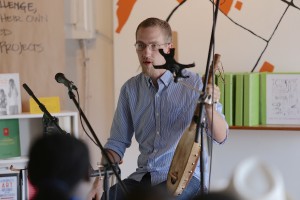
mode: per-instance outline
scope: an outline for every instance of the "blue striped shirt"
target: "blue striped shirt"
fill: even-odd
[[[140,154],[138,158],[138,167],[134,173],[128,177],[139,182],[145,173],[150,172],[152,185],[158,184],[166,180],[168,172],[175,150],[180,139],[186,128],[190,125],[196,106],[199,95],[197,91],[187,88],[184,84],[173,82],[173,75],[167,70],[158,80],[158,89],[154,86],[150,78],[142,73],[130,79],[122,86],[117,106],[112,125],[111,132],[105,147],[114,151],[122,158],[124,155],[126,148],[130,147],[133,134],[138,143]],[[203,86],[200,76],[187,70],[183,70],[183,75],[187,75],[190,77],[182,80],[187,84],[197,89],[201,90]],[[200,179],[200,167],[198,162],[198,166],[195,171],[194,176]],[[223,106],[219,103],[217,109],[221,112]],[[208,178],[208,172],[204,174]]]

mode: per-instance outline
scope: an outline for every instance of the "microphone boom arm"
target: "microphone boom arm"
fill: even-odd
[[[42,104],[34,94],[30,88],[29,88],[27,84],[25,84],[24,82],[23,87],[26,91],[34,100],[38,105],[41,110],[44,114],[51,122],[51,123],[55,125],[55,126],[59,132],[65,134],[69,134],[66,131],[62,130],[60,126],[57,123],[57,122],[56,118],[51,115],[44,105],[45,104]]]

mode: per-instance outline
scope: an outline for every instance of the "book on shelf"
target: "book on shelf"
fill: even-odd
[[[7,73],[5,74],[0,74],[0,115],[12,115],[19,114],[22,112],[20,87],[19,74],[17,73]]]
[[[235,97],[235,106],[234,104],[235,110],[235,120],[234,122],[235,126],[243,126],[243,122],[244,104],[244,73],[236,73],[235,76],[236,76],[235,80],[235,94],[234,99]]]
[[[0,187],[1,185],[0,192],[0,199],[3,200],[17,200],[21,199],[21,193],[20,174],[18,173],[12,172],[14,173],[1,173],[0,176]]]
[[[0,136],[0,159],[3,159],[13,157],[17,157],[21,155],[20,146],[19,127],[19,120],[17,119],[1,119],[0,122],[0,131],[1,129]]]
[[[235,90],[234,84],[235,86],[235,77],[234,73],[225,73],[225,110],[225,117],[228,124],[230,126],[234,125],[234,107],[233,107],[235,99],[233,98],[235,93],[234,88]]]
[[[299,125],[300,119],[300,73],[291,73],[262,73],[260,78],[261,80],[261,124],[292,124]]]
[[[55,97],[42,97],[36,98],[41,102],[39,103],[43,104],[48,111],[48,112],[53,113],[59,113],[60,111],[60,98],[57,96],[53,96]],[[40,108],[38,104],[37,103],[34,99],[30,97],[29,101],[30,113],[33,114],[39,114],[43,113]]]
[[[260,115],[259,111],[260,107],[259,102],[260,102],[259,97],[260,99],[260,73],[245,73],[244,76],[244,117],[243,122],[244,126],[255,126],[259,125],[260,119],[259,121]]]

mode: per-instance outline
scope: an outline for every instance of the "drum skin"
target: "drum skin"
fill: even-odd
[[[187,130],[186,130],[178,144],[171,164],[167,179],[167,187],[169,191],[175,196],[177,196],[181,194],[187,185],[190,180],[192,176],[198,161],[200,153],[200,144],[195,142],[195,138],[196,128],[197,124],[193,121]]]

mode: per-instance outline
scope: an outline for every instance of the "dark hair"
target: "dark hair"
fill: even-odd
[[[153,18],[148,18],[141,22],[138,26],[136,30],[136,36],[137,38],[137,33],[140,28],[157,27],[159,27],[165,34],[165,42],[172,42],[172,30],[168,22],[157,18],[155,18],[151,17]]]
[[[14,79],[10,78],[9,81],[9,83],[14,83]]]
[[[41,199],[45,200],[50,199],[69,199],[72,191],[79,182],[84,179],[89,180],[89,170],[90,162],[88,149],[86,144],[72,136],[65,134],[48,134],[41,137],[35,141],[30,150],[28,168],[28,174],[30,182],[37,188],[38,192],[34,199]]]

